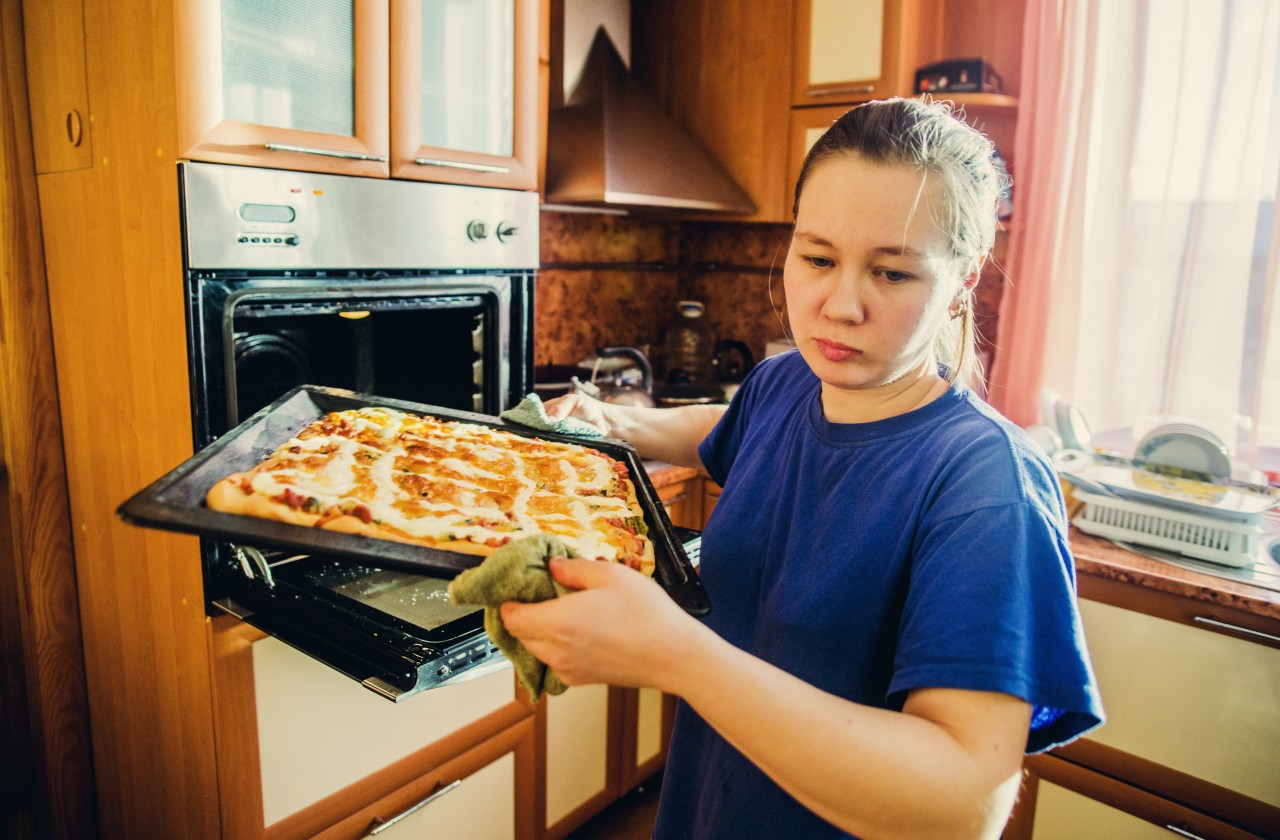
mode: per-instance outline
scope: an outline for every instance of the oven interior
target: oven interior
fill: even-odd
[[[493,415],[517,401],[532,387],[529,317],[533,278],[531,272],[437,276],[422,272],[391,278],[383,271],[370,278],[351,271],[334,278],[320,273],[304,276],[260,276],[197,272],[191,279],[193,413],[197,448],[204,446],[292,388],[307,383]]]

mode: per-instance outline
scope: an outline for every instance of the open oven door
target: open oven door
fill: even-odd
[[[363,566],[342,560],[218,543],[207,546],[208,556],[222,559],[220,580],[226,593],[211,604],[337,670],[381,696],[397,702],[426,689],[481,676],[510,665],[483,629],[483,608],[450,604],[446,591],[448,580],[404,571]],[[675,526],[673,530],[692,563],[697,563],[701,539],[699,531]]]

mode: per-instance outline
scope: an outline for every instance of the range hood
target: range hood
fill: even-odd
[[[729,175],[633,80],[603,26],[597,30],[577,84],[563,107],[549,112],[545,201],[550,204],[642,211],[705,211],[740,214],[753,214],[757,207]]]

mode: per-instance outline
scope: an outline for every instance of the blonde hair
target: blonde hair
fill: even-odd
[[[940,183],[934,194],[941,198],[929,207],[939,228],[949,235],[952,251],[962,278],[978,272],[994,246],[997,222],[997,204],[1008,179],[994,163],[995,146],[982,134],[956,117],[947,103],[921,99],[892,98],[857,105],[838,119],[808,151],[796,182],[793,209],[795,215],[808,174],[815,165],[831,157],[853,154],[875,163],[902,164],[917,167]],[[977,382],[981,374],[970,286],[965,296],[961,316],[946,322],[935,337],[935,354],[948,368],[948,381]]]

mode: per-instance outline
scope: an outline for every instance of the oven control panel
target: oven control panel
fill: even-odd
[[[378,179],[183,161],[179,165],[188,269],[336,269],[529,270],[538,268],[539,195],[531,192],[426,182]]]
[[[294,234],[282,234],[278,232],[261,232],[242,232],[237,239],[238,243],[242,245],[279,247],[290,247],[299,245],[299,237]]]

